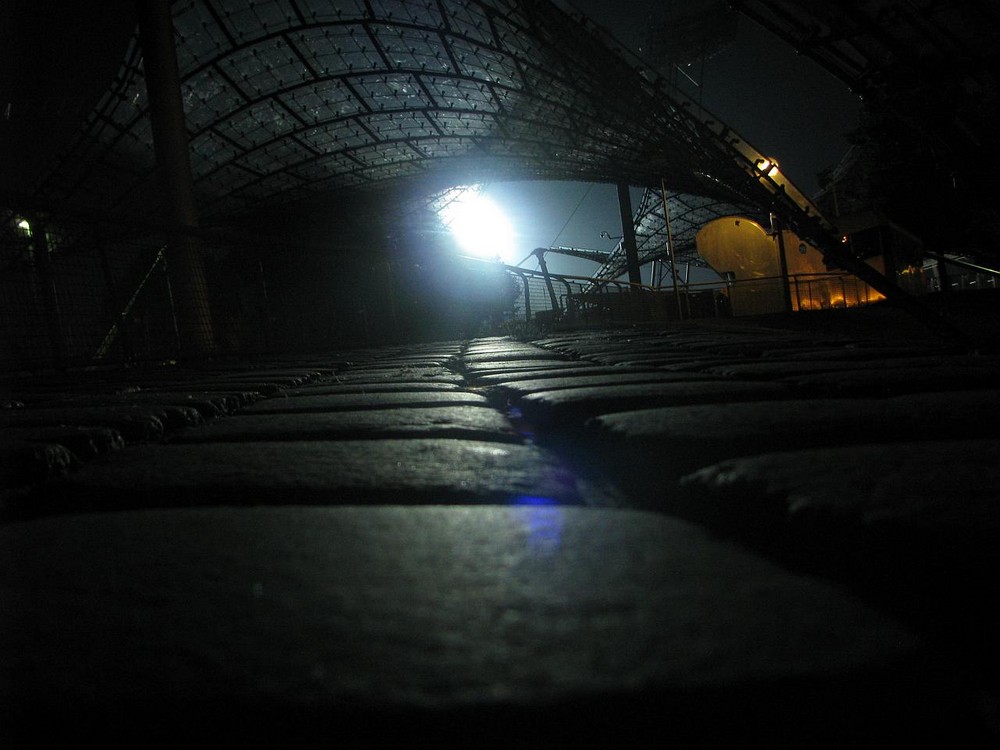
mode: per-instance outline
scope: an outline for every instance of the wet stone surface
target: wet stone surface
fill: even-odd
[[[801,745],[830,737],[847,742],[934,739],[986,745],[1000,736],[1000,624],[990,605],[1000,582],[997,424],[1000,372],[995,353],[968,352],[925,339],[886,340],[764,327],[740,321],[689,322],[654,330],[553,332],[529,342],[500,337],[125,373],[80,374],[11,384],[0,396],[0,612],[0,662],[0,725],[78,739],[115,722],[137,735],[178,712],[239,727],[235,737],[274,743],[294,735],[310,742],[373,723],[410,738],[413,725],[434,732],[458,729],[515,743],[620,740],[623,725],[683,744],[777,739]]]
[[[519,441],[519,437],[508,419],[496,410],[481,405],[471,406],[430,406],[308,413],[243,414],[231,419],[219,421],[200,429],[177,432],[170,437],[171,443],[195,443],[241,441],[312,440],[408,437],[451,437],[477,440],[507,442]]]
[[[17,508],[24,515],[104,509],[122,509],[198,505],[317,504],[434,503],[514,503],[530,497],[561,503],[581,502],[574,476],[537,446],[457,439],[415,438],[388,440],[313,440],[192,443],[133,447],[109,464],[91,464],[61,479],[50,481],[23,499]]]
[[[538,424],[582,422],[590,417],[605,413],[628,411],[649,406],[657,406],[749,400],[754,399],[778,399],[788,395],[787,387],[776,383],[722,382],[711,380],[685,380],[678,382],[560,388],[528,394],[518,401],[527,418]]]
[[[343,394],[339,393],[312,396],[299,394],[293,397],[280,396],[258,402],[241,413],[247,414],[346,411],[352,411],[362,409],[375,409],[438,406],[484,406],[488,403],[483,396],[465,391],[425,392],[368,392]]]
[[[55,711],[63,721],[34,729],[41,735],[84,732],[116,716],[116,733],[141,730],[143,720],[169,711],[186,717],[165,731],[182,735],[208,708],[241,740],[274,739],[295,721],[355,731],[363,724],[391,720],[399,710],[420,726],[440,720],[453,730],[472,718],[491,739],[512,737],[623,736],[614,717],[641,707],[633,722],[686,742],[708,738],[735,740],[777,704],[799,716],[804,711],[830,729],[842,723],[854,737],[912,736],[951,716],[952,705],[936,686],[915,681],[903,662],[927,664],[920,637],[820,581],[796,575],[714,539],[690,524],[648,514],[566,508],[221,508],[98,514],[48,519],[0,529],[0,587],[6,612],[17,611],[16,625],[0,642],[0,661],[8,671],[0,686],[6,728]],[[808,740],[816,729],[798,719],[767,721],[767,733],[785,740]],[[51,675],[37,669],[34,654],[61,664],[57,693]]]

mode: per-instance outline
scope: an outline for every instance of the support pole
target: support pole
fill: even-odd
[[[170,0],[136,0],[139,28],[158,174],[163,197],[164,217],[168,227],[167,245],[183,353],[197,356],[211,352],[215,348],[204,261],[192,232],[199,224],[193,196],[188,137],[182,101]]]
[[[558,316],[561,312],[548,269],[544,258],[545,248],[538,248],[534,251],[537,256],[540,269],[543,275],[544,280],[550,300],[552,310],[554,316]]]
[[[637,246],[633,221],[633,214],[628,182],[618,182],[617,189],[622,229],[622,241],[626,256],[626,262],[630,284],[637,286],[641,284],[641,273],[638,259]]]
[[[34,262],[41,290],[46,319],[46,327],[49,338],[53,360],[57,368],[64,368],[67,363],[67,355],[61,320],[57,291],[50,256],[50,250],[46,234],[46,228],[42,221],[32,216],[30,222],[32,229],[32,240],[34,244]]]
[[[129,337],[127,316],[125,310],[114,275],[104,239],[103,234],[98,226],[95,230],[95,243],[98,248],[102,271],[104,277],[110,308],[114,313],[112,328],[117,331],[117,340],[121,342],[123,362],[132,362],[134,354]]]
[[[779,257],[783,301],[785,312],[793,312],[790,283],[783,229],[783,225],[780,219],[776,214],[772,213],[771,217],[772,231],[776,238]]]
[[[678,320],[684,320],[681,301],[679,293],[679,288],[678,277],[670,217],[669,205],[665,186],[665,182],[661,180],[661,192],[667,236],[667,245],[670,262],[674,297],[675,297],[678,315]]]

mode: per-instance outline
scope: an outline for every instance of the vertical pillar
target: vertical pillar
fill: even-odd
[[[46,319],[46,323],[53,359],[56,367],[66,367],[66,346],[63,336],[60,311],[46,232],[46,228],[42,222],[31,216],[32,238],[34,245],[34,262],[41,290]]]
[[[622,229],[622,241],[626,256],[626,262],[630,284],[641,285],[641,274],[638,259],[637,246],[633,221],[633,214],[628,183],[623,181],[617,184],[617,189]]]
[[[665,187],[665,182],[661,180],[661,195],[663,206],[665,226],[667,233],[667,245],[669,258],[671,267],[672,285],[677,308],[678,320],[683,320],[684,317],[679,290],[678,276],[670,216],[669,204]]]
[[[940,291],[942,293],[951,293],[951,281],[950,276],[944,256],[938,256],[936,264],[938,272]]]
[[[272,323],[268,293],[267,281],[264,269],[262,257],[258,257],[256,267],[256,273],[258,292],[258,304],[260,319],[260,325],[263,338],[263,348],[264,352],[268,352],[272,351],[273,334],[271,326]]]
[[[783,224],[777,215],[772,212],[771,217],[772,231],[776,238],[779,258],[783,303],[785,312],[793,312],[789,274],[783,228]]]
[[[198,221],[193,195],[188,138],[181,95],[170,0],[136,0],[140,36],[158,173],[163,197],[164,219],[168,226],[168,255],[177,310],[183,353],[195,355],[208,353],[215,347],[203,257],[191,230],[197,227]]]

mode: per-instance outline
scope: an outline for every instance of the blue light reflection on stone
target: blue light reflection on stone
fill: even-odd
[[[512,499],[512,504],[522,509],[518,516],[527,531],[527,542],[532,552],[542,556],[552,556],[559,548],[565,520],[563,510],[555,499],[547,497],[531,496],[519,496]]]

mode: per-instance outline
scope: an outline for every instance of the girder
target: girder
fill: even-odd
[[[995,228],[1000,218],[993,195],[1000,157],[995,130],[1000,111],[1000,81],[996,41],[1000,26],[1000,10],[995,2],[976,0],[914,0],[904,3],[883,0],[852,0],[840,3],[796,2],[789,0],[741,0],[732,4],[835,76],[865,99],[865,121],[856,141],[874,143],[864,166],[880,179],[877,196],[865,195],[866,209],[879,208],[913,230],[919,225],[924,243],[939,249],[968,248],[996,263]],[[907,182],[906,191],[895,191],[896,182]],[[859,187],[864,188],[865,174],[859,174]]]

